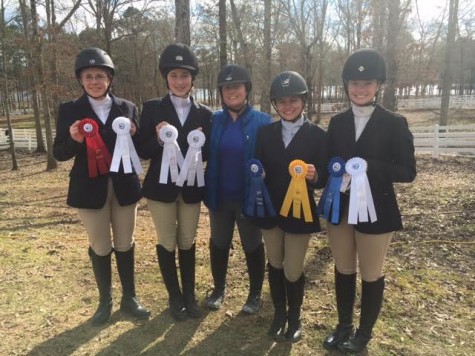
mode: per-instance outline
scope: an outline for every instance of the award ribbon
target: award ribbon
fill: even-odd
[[[167,184],[168,180],[168,173],[170,170],[171,181],[176,182],[178,175],[178,166],[182,167],[181,166],[183,162],[183,156],[181,152],[180,148],[177,142],[178,135],[178,131],[174,126],[170,125],[165,125],[160,129],[159,134],[159,138],[164,142],[161,164],[159,183],[163,184]]]
[[[280,215],[287,217],[291,206],[293,207],[293,218],[301,218],[301,209],[303,209],[305,222],[313,222],[313,219],[311,211],[305,178],[307,171],[307,166],[305,162],[301,160],[293,160],[289,165],[289,172],[292,177],[280,211]]]
[[[324,217],[328,221],[334,224],[338,224],[340,221],[340,188],[342,181],[342,177],[345,172],[345,161],[340,157],[333,157],[329,162],[328,167],[328,171],[330,175],[329,180],[322,195],[318,205],[318,213]]]
[[[371,191],[366,173],[367,169],[367,163],[363,158],[355,157],[347,161],[345,168],[347,172],[351,177],[350,196],[350,201],[348,217],[348,224],[356,224],[359,222],[368,222],[368,211],[371,222],[377,221],[377,218],[375,208]]]
[[[143,170],[133,142],[130,134],[131,124],[130,118],[122,117],[117,117],[112,124],[112,128],[117,135],[111,164],[110,171],[118,173],[121,161],[124,169],[124,173],[132,173],[132,164],[135,169],[136,173],[141,174]]]
[[[96,121],[90,118],[85,118],[80,121],[78,128],[81,133],[85,136],[87,150],[88,164],[88,171],[90,179],[98,176],[98,169],[101,176],[108,173],[111,162],[111,158],[110,153],[100,135],[98,125]]]
[[[271,200],[263,178],[263,172],[264,174],[262,163],[256,159],[252,159],[247,162],[246,171],[250,177],[250,185],[249,194],[245,211],[246,215],[252,217],[276,217],[276,212]]]
[[[204,173],[201,148],[204,144],[206,140],[204,133],[200,130],[196,130],[190,131],[187,137],[187,141],[189,145],[185,158],[181,167],[180,173],[176,181],[176,185],[182,187],[186,179],[187,181],[187,186],[193,186],[196,178],[197,178],[197,187],[204,187]]]

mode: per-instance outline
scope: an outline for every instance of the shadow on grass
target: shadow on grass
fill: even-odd
[[[162,338],[166,337],[176,326],[170,322],[170,318],[167,311],[166,311],[147,321],[135,321],[135,327],[119,336],[106,347],[95,353],[96,355],[127,354],[134,354],[141,353]],[[91,325],[90,320],[84,323],[51,338],[33,348],[27,355],[31,356],[48,355],[65,355],[72,354],[88,343],[93,341],[101,332],[120,320],[130,320],[133,324],[134,321],[124,316],[120,311],[115,311],[111,317],[110,323],[96,327]],[[182,329],[179,333],[180,342],[186,344],[186,339]],[[174,349],[176,353],[179,353],[179,345],[174,344],[170,350]],[[195,329],[191,329],[189,334],[191,339]],[[99,346],[102,341],[98,341]]]

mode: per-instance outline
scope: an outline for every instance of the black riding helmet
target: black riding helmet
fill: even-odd
[[[160,57],[159,62],[159,69],[163,78],[166,79],[169,72],[174,69],[181,68],[189,70],[194,80],[199,70],[198,60],[195,54],[189,46],[185,44],[181,43],[175,43],[167,46],[163,51]]]
[[[355,51],[348,57],[344,65],[342,73],[342,77],[346,94],[348,95],[348,82],[351,80],[377,80],[379,84],[383,84],[386,79],[386,63],[385,59],[379,51],[371,48],[363,48]],[[377,99],[379,93],[379,89],[376,93],[375,98],[369,105],[374,105]]]
[[[386,80],[386,62],[384,57],[377,50],[369,48],[357,50],[350,55],[346,61],[342,73],[342,78],[345,84],[350,80],[370,80],[375,79],[382,83]]]
[[[229,64],[224,66],[218,74],[217,83],[219,89],[226,85],[235,84],[245,84],[246,90],[248,94],[252,89],[252,84],[250,75],[248,70],[244,67],[240,65],[233,64]]]
[[[79,79],[81,71],[84,69],[94,67],[104,68],[108,70],[113,78],[115,74],[115,68],[113,63],[109,55],[104,50],[97,48],[92,47],[84,49],[77,55],[75,63],[75,73],[77,78]]]
[[[305,80],[299,73],[292,71],[284,71],[276,76],[272,81],[270,87],[270,100],[273,101],[280,98],[287,96],[300,96],[306,101],[308,92],[308,88],[307,84]]]
[[[305,80],[299,73],[292,71],[284,71],[276,76],[272,81],[270,87],[270,99],[275,110],[278,112],[274,102],[278,99],[289,96],[297,96],[301,97],[304,102],[304,106],[307,99],[308,92],[308,88],[307,84]],[[298,116],[293,119],[296,120],[301,117],[302,112],[300,112]]]

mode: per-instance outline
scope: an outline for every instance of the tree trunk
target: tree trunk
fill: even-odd
[[[386,48],[387,76],[383,100],[383,106],[392,111],[396,111],[396,82],[398,70],[398,64],[396,56],[398,52],[398,39],[401,26],[401,17],[400,0],[393,0],[389,2],[388,21],[386,31]]]
[[[220,69],[227,64],[227,29],[226,22],[227,24],[226,17],[226,0],[219,0],[219,49]]]
[[[175,38],[176,42],[180,42],[185,44],[190,45],[191,41],[190,40],[191,35],[190,30],[190,0],[175,0],[176,17],[175,26]]]
[[[47,171],[57,167],[57,163],[53,155],[53,143],[51,119],[49,109],[49,97],[45,78],[43,64],[43,55],[42,50],[43,40],[39,30],[38,21],[38,17],[36,9],[36,0],[30,0],[30,7],[31,14],[33,35],[32,38],[35,46],[34,59],[34,69],[36,72],[41,95],[44,119],[47,147]]]
[[[271,104],[268,95],[268,89],[270,85],[271,79],[271,63],[272,65],[271,56],[271,12],[272,0],[264,0],[264,52],[265,60],[263,70],[263,75],[261,83],[260,106],[260,110],[264,112],[271,113]]]
[[[16,157],[15,146],[13,135],[12,127],[9,108],[9,92],[8,75],[7,66],[8,62],[6,58],[7,54],[5,40],[6,35],[5,26],[5,13],[4,0],[1,0],[1,32],[0,30],[2,40],[1,41],[1,46],[3,63],[4,81],[5,85],[4,86],[4,110],[7,121],[7,126],[10,139],[9,142],[10,146],[10,150],[12,161],[12,170],[18,170],[18,165]]]
[[[448,115],[450,100],[450,93],[452,84],[451,65],[455,44],[455,35],[458,18],[458,0],[450,0],[449,8],[448,31],[445,57],[444,70],[442,77],[442,91],[441,106],[439,122],[440,126],[446,126],[448,123]]]
[[[38,81],[36,72],[33,69],[31,76],[32,83],[31,88],[32,106],[33,108],[35,125],[37,145],[35,152],[40,153],[45,153],[46,149],[44,143],[42,132],[42,128],[40,116],[39,98],[38,89]],[[30,34],[30,26],[28,12],[28,8],[26,4],[26,0],[19,0],[20,7],[25,41],[27,44],[27,53],[26,51],[28,67],[30,68],[34,68],[34,58],[33,41]]]

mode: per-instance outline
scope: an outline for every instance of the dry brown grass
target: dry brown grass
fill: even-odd
[[[10,158],[6,152],[0,152],[0,161],[0,325],[2,332],[0,354],[9,355],[134,355],[312,355],[326,354],[320,344],[336,322],[331,255],[323,232],[313,237],[307,256],[306,266],[307,284],[303,310],[304,338],[297,344],[275,344],[265,336],[272,316],[272,306],[266,282],[264,288],[264,304],[262,312],[255,316],[244,316],[239,313],[247,294],[244,256],[237,238],[230,262],[228,293],[222,311],[206,313],[202,319],[174,323],[167,310],[167,295],[158,271],[155,253],[156,236],[149,213],[143,201],[140,205],[137,229],[137,289],[140,300],[152,310],[152,319],[139,325],[115,312],[109,325],[96,328],[87,323],[96,306],[96,289],[86,251],[87,239],[76,212],[65,205],[70,162],[60,163],[58,170],[45,173],[46,161],[43,155],[19,154],[19,171],[10,171]],[[418,156],[419,175],[414,183],[397,186],[406,229],[395,236],[387,261],[387,291],[382,313],[375,329],[375,335],[368,350],[371,355],[472,355],[475,348],[474,334],[475,326],[475,240],[475,158],[445,157],[435,160],[427,156]],[[209,266],[208,243],[209,234],[207,212],[203,209],[197,240],[197,295],[201,302],[212,285]],[[115,273],[114,280],[115,311],[120,297],[120,284]]]

